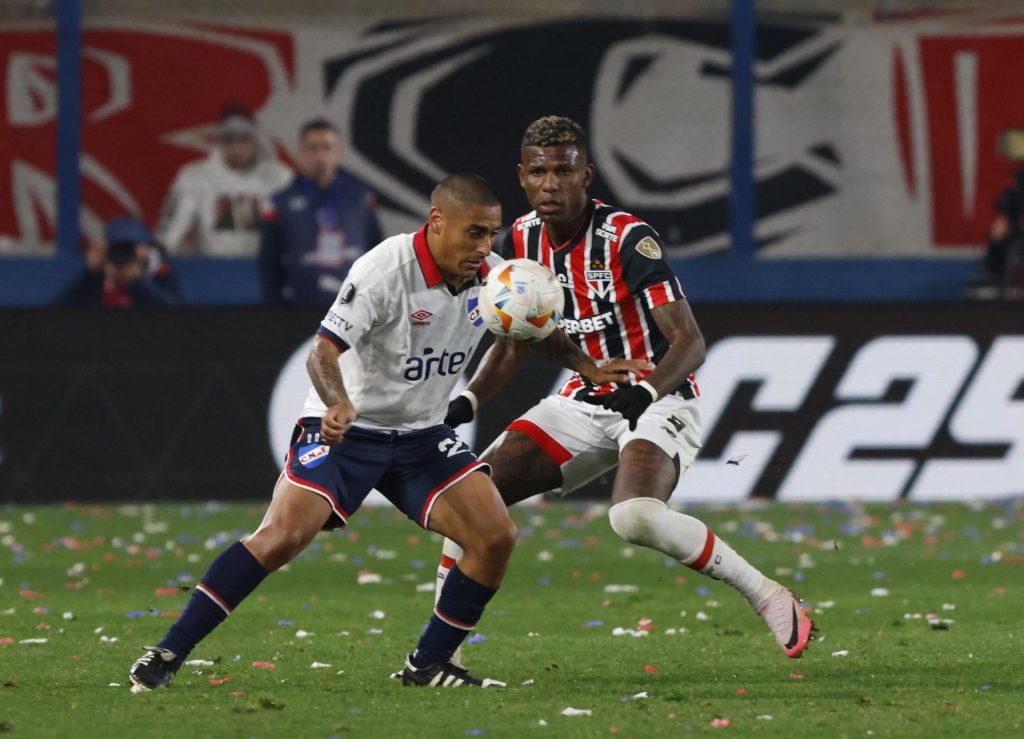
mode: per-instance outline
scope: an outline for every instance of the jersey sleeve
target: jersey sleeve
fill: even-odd
[[[649,308],[653,309],[665,304],[685,298],[680,282],[672,270],[665,256],[665,250],[659,235],[648,224],[639,224],[631,229],[626,235],[620,248],[620,260],[623,278],[627,283],[630,294],[642,296]]]
[[[337,296],[318,328],[317,334],[332,343],[342,352],[360,344],[373,328],[383,322],[387,314],[390,295],[383,276],[371,260],[364,257],[354,263]]]

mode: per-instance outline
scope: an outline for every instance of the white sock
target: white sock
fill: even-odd
[[[671,510],[661,501],[654,498],[634,498],[614,505],[609,510],[609,519],[612,527],[619,536],[631,543],[661,551],[703,574],[723,581],[737,589],[755,608],[779,586],[767,578],[696,518]]]
[[[460,546],[450,539],[445,538],[443,544],[442,553],[437,570],[434,598],[435,605],[437,604],[445,581],[448,574],[462,554],[462,550]]]

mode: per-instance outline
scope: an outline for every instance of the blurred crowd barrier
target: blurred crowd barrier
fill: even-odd
[[[819,305],[811,312],[798,305],[735,304],[699,306],[694,310],[709,344],[707,360],[696,376],[703,400],[703,452],[681,480],[674,501],[736,502],[753,497],[790,501],[996,498],[1024,494],[1024,316],[1022,306],[982,304]],[[63,310],[0,310],[0,501],[251,499],[269,496],[309,384],[304,364],[320,312],[309,310],[196,309],[180,311],[87,313]],[[507,424],[561,382],[558,369],[537,360],[528,365],[473,424],[458,428],[466,442],[481,451]],[[585,494],[606,494],[608,481],[599,480]]]

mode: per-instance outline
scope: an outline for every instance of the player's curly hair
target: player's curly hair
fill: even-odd
[[[528,126],[523,136],[521,148],[529,146],[543,147],[565,145],[574,145],[581,150],[587,150],[587,135],[581,126],[573,120],[563,116],[549,115],[536,120]]]

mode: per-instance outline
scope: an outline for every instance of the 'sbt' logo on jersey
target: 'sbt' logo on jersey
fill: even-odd
[[[590,265],[591,269],[585,270],[585,279],[591,291],[600,299],[606,299],[609,295],[612,289],[612,272],[605,268],[604,262],[600,260],[595,260]]]
[[[423,349],[423,357],[414,356],[406,358],[406,368],[402,376],[408,381],[413,382],[429,379],[432,375],[447,376],[459,373],[468,356],[463,352],[457,351],[449,354],[445,349],[438,355],[434,356],[435,350],[429,346]]]
[[[330,446],[319,444],[311,444],[300,447],[298,461],[305,467],[311,469],[318,467],[326,460],[330,450]]]
[[[619,238],[612,229],[605,230],[605,228],[599,228],[595,230],[595,235],[603,238],[610,242],[617,242]],[[606,228],[609,224],[605,224]]]
[[[479,308],[479,302],[478,298],[474,297],[468,300],[467,309],[470,321],[474,327],[478,327],[482,325],[484,321]]]
[[[608,327],[614,325],[614,316],[612,311],[608,311],[596,316],[579,319],[565,318],[559,320],[558,324],[560,328],[569,334],[586,334],[603,330]]]

